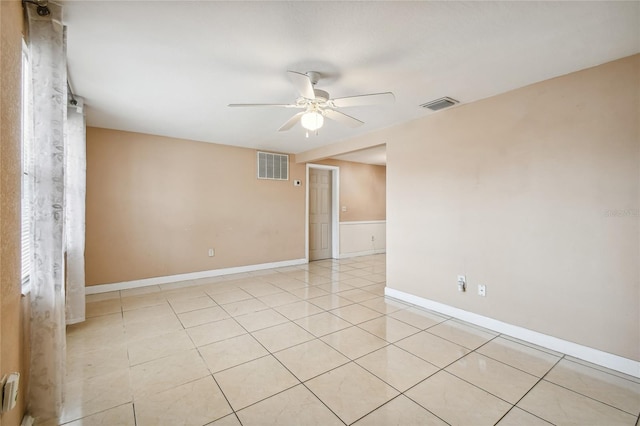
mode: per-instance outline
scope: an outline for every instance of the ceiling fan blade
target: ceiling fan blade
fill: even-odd
[[[295,87],[302,97],[313,100],[315,96],[313,85],[310,78],[305,74],[300,73],[293,71],[287,71],[288,76]]]
[[[293,104],[228,104],[228,107],[274,107],[293,108],[300,108],[300,106]]]
[[[370,94],[355,96],[339,98],[331,100],[336,107],[348,107],[357,106],[372,105],[376,105],[395,102],[395,96],[390,92],[383,92],[385,93]]]
[[[340,112],[334,110],[328,109],[324,109],[324,115],[328,118],[334,120],[353,128],[358,127],[365,123],[355,118]]]
[[[286,131],[290,129],[298,123],[305,112],[304,111],[296,114],[292,117],[279,128],[278,131]]]

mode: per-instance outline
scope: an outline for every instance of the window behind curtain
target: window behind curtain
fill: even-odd
[[[21,276],[23,293],[25,293],[30,289],[31,255],[31,243],[32,239],[31,218],[31,202],[33,186],[31,172],[31,151],[33,134],[32,129],[32,117],[31,74],[27,48],[23,41],[22,58],[22,143],[22,172],[21,195]]]

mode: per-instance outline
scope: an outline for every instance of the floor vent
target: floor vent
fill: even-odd
[[[258,179],[279,180],[288,180],[289,163],[289,159],[288,155],[271,153],[258,151],[257,156],[258,171],[257,175]]]
[[[459,102],[449,97],[442,97],[444,98],[437,99],[433,101],[420,105],[421,107],[430,109],[436,111],[446,108],[451,107]]]

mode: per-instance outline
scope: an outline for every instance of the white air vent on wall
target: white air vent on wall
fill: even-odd
[[[283,180],[288,180],[289,159],[288,155],[270,153],[257,151],[258,173],[257,175],[258,179]]]

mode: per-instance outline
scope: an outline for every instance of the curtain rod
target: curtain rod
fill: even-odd
[[[22,0],[23,7],[26,3],[28,3],[33,4],[37,6],[37,14],[40,16],[47,16],[51,13],[48,7],[48,0]]]
[[[37,6],[36,12],[40,16],[47,16],[51,13],[48,7],[48,0],[22,0],[23,8],[27,4],[33,4]],[[78,102],[75,97],[70,85],[69,81],[67,79],[67,86],[70,99],[69,103],[73,106],[77,106]]]
[[[67,85],[69,96],[70,94],[70,99],[69,103],[73,106],[77,106],[78,104],[78,103],[71,88],[69,81],[67,79]]]

